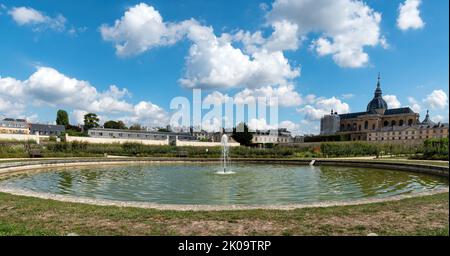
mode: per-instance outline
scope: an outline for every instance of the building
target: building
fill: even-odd
[[[407,126],[400,126],[386,127],[381,129],[381,130],[368,133],[367,141],[387,141],[410,140],[423,140],[437,138],[447,138],[448,136],[449,124],[434,123],[431,119],[428,111],[425,120],[421,123],[417,125]]]
[[[64,131],[65,133],[65,126],[63,125],[56,125],[36,124],[30,124],[30,133],[34,135],[37,134],[45,136],[60,136]]]
[[[325,115],[321,120],[321,135],[333,135],[340,131],[340,117],[337,113],[332,110],[330,115]]]
[[[165,140],[169,139],[170,141],[177,140],[192,141],[197,139],[189,133],[162,132],[153,131],[137,130],[132,130],[108,129],[100,128],[93,128],[88,131],[88,136],[96,138],[110,138],[125,139],[148,140]]]
[[[252,143],[261,145],[268,144],[282,144],[293,143],[295,139],[291,136],[291,132],[290,132],[285,128],[279,128],[281,129],[273,130],[257,130],[254,132],[252,132],[253,136]]]
[[[25,119],[18,119],[6,118],[0,121],[0,133],[9,134],[29,134],[30,130],[29,125]]]
[[[393,109],[389,109],[387,104],[383,98],[379,75],[374,97],[368,104],[366,111],[353,113],[343,114],[332,113],[321,118],[321,135],[346,135],[353,141],[373,141],[408,140],[412,139],[417,140],[431,138],[431,134],[436,134],[432,136],[448,137],[448,124],[435,124],[431,119],[428,112],[424,121],[420,123],[419,114],[414,112],[411,108],[407,107]],[[339,122],[339,128],[336,127]]]

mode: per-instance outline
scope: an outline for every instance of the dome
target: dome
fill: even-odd
[[[367,112],[372,113],[376,112],[375,111],[375,110],[380,109],[386,110],[388,107],[386,101],[381,97],[377,98],[372,99],[370,103],[368,104],[367,108]]]
[[[376,113],[383,114],[386,109],[388,109],[388,106],[386,102],[383,98],[382,96],[382,92],[380,82],[380,76],[378,76],[378,80],[377,87],[375,91],[375,95],[373,99],[370,101],[367,107],[367,112],[370,113]]]
[[[420,124],[425,125],[432,127],[436,125],[437,124],[433,122],[430,117],[428,109],[427,112],[426,116],[424,120],[424,121]]]

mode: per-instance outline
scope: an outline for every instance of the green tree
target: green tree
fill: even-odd
[[[232,138],[237,142],[241,144],[241,145],[248,146],[252,144],[253,135],[249,132],[249,130],[248,126],[244,123],[240,123],[237,127],[233,128],[233,133]]]
[[[89,130],[90,129],[99,127],[99,119],[97,115],[98,114],[93,113],[89,113],[84,116],[84,126],[85,130]]]
[[[70,126],[69,125],[69,120],[68,113],[64,110],[58,110],[57,114],[56,123],[58,125],[64,125],[66,127]]]
[[[125,126],[124,122],[120,121],[115,121],[111,120],[109,121],[104,123],[104,128],[113,129],[127,129],[126,124]]]
[[[142,128],[140,124],[132,124],[134,125],[130,126],[131,127],[128,129],[133,130],[139,131],[143,129]]]

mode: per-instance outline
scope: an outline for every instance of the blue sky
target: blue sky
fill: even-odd
[[[72,124],[78,122],[83,113],[96,112],[104,119],[123,119],[129,123],[140,122],[148,126],[164,125],[170,113],[169,105],[172,98],[179,96],[192,97],[192,88],[202,88],[204,97],[211,95],[210,99],[219,100],[229,95],[244,99],[271,94],[280,95],[279,122],[298,133],[318,132],[318,118],[332,108],[341,112],[363,111],[373,95],[377,76],[381,72],[383,90],[391,107],[409,106],[420,112],[422,117],[428,108],[436,121],[448,122],[449,48],[449,2],[444,0],[432,1],[406,0],[397,1],[303,0],[243,1],[180,1],[66,1],[46,0],[40,1],[0,0],[0,77],[0,116],[23,117],[44,123],[53,122],[57,108],[66,109],[71,115]],[[264,126],[263,119],[254,122]]]

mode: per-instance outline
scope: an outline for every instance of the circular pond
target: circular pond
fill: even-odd
[[[322,166],[318,167],[270,164],[234,164],[230,167],[233,174],[227,175],[217,175],[221,168],[217,164],[195,163],[153,163],[141,165],[83,167],[60,168],[19,175],[0,182],[0,187],[43,193],[122,201],[144,202],[164,204],[200,205],[274,205],[316,203],[332,201],[346,201],[381,198],[448,188],[448,179],[429,175],[406,172],[363,168],[333,167]]]

